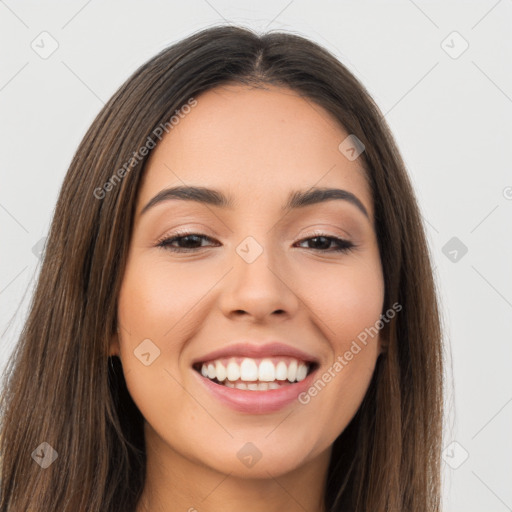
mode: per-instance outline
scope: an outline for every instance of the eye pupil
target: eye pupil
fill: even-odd
[[[309,239],[312,241],[316,241],[320,240],[324,241],[319,243],[313,242],[314,248],[319,249],[325,249],[329,247],[331,242],[330,241],[327,237],[323,236],[319,236]]]
[[[189,241],[192,240],[192,245],[201,245],[201,237],[197,235],[191,234],[192,235],[187,235],[180,238],[180,243],[183,244],[183,242],[186,246],[190,245],[189,243],[185,242],[188,238]]]

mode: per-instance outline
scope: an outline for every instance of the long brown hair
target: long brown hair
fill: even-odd
[[[200,31],[163,50],[136,71],[101,110],[79,146],[62,185],[29,315],[5,373],[1,401],[1,489],[0,512],[26,511],[96,512],[133,511],[144,487],[145,465],[143,418],[128,393],[119,359],[108,355],[110,340],[116,329],[117,300],[129,246],[137,191],[148,155],[135,159],[134,154],[158,133],[157,127],[165,125],[178,109],[205,90],[230,82],[269,84],[287,87],[330,112],[345,130],[362,141],[366,149],[361,155],[373,196],[376,231],[385,281],[384,314],[396,302],[404,308],[383,328],[389,342],[386,352],[379,357],[371,383],[357,414],[334,442],[324,502],[328,511],[356,511],[437,512],[440,507],[440,462],[443,390],[441,326],[429,251],[419,209],[403,162],[383,116],[363,86],[333,55],[313,42],[295,35],[277,32],[260,35],[241,27],[219,26]],[[53,455],[55,450],[58,458],[45,469],[34,461]]]

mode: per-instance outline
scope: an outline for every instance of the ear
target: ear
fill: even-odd
[[[388,349],[389,343],[389,327],[387,324],[386,327],[382,329],[379,333],[378,343],[379,351],[379,355],[386,353]]]
[[[117,331],[117,332],[112,335],[109,348],[109,356],[120,356],[120,352],[119,333],[119,328],[118,326]]]

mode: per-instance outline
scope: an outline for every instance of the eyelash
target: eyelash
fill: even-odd
[[[170,247],[171,243],[185,238],[189,236],[194,236],[199,237],[204,240],[205,239],[213,240],[209,237],[195,232],[182,232],[175,236],[159,239],[156,245],[166,250],[179,253],[188,253],[196,251],[205,247],[189,248]],[[324,233],[318,232],[311,237],[302,239],[297,243],[301,243],[318,238],[325,238],[336,243],[339,246],[335,249],[317,249],[313,248],[314,251],[325,252],[346,253],[356,248],[356,245],[347,240],[332,236]]]

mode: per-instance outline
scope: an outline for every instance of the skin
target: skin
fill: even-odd
[[[361,331],[378,321],[383,308],[384,286],[381,263],[373,221],[373,203],[360,158],[350,162],[337,147],[349,135],[325,110],[288,89],[267,86],[263,89],[231,84],[210,90],[197,97],[198,104],[164,137],[151,154],[139,192],[133,234],[118,304],[119,330],[109,351],[120,356],[129,392],[144,417],[147,455],[147,480],[137,511],[311,511],[323,511],[324,488],[332,443],[347,426],[361,404],[383,345],[383,337],[375,336],[306,406],[296,401],[275,413],[253,415],[237,412],[213,398],[194,374],[190,361],[213,350],[238,342],[242,336],[260,344],[274,338],[314,354],[320,360],[320,376],[346,351]],[[158,204],[141,215],[142,208],[162,189],[183,184],[216,188],[234,197],[236,204],[231,210],[190,201],[170,200]],[[349,201],[332,200],[284,213],[280,210],[292,190],[308,190],[311,186],[341,188],[356,195],[368,211],[369,219]],[[157,246],[159,238],[177,236],[177,228],[208,236],[198,243],[174,242],[173,247],[202,247],[182,254]],[[235,252],[238,244],[250,235],[263,247],[263,253],[250,265]],[[348,252],[332,252],[335,242],[315,245],[316,230],[350,241],[357,246]],[[159,348],[161,354],[146,367],[133,352],[147,338]],[[263,456],[252,468],[243,465],[236,454],[247,442],[253,443]]]

